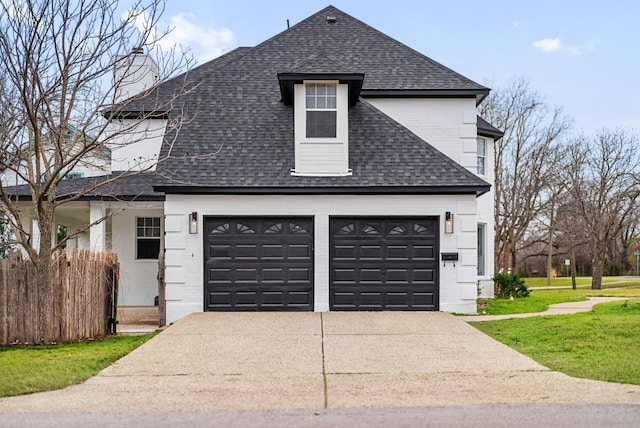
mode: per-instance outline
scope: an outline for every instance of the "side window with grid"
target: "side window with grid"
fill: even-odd
[[[305,85],[306,101],[306,134],[307,138],[335,138],[337,130],[337,88],[336,84],[320,83],[308,83]]]
[[[161,235],[160,217],[138,217],[136,220],[136,259],[158,259],[160,251]]]

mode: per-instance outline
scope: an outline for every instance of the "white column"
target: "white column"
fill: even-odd
[[[94,251],[104,251],[105,247],[105,222],[104,220],[106,212],[106,208],[104,202],[92,201],[90,203],[90,218],[89,220],[92,225],[89,230],[89,241],[90,249]],[[101,221],[97,224],[92,224],[99,221]]]
[[[324,312],[329,311],[329,232],[329,216],[325,214],[320,215],[316,215],[314,221],[314,312]]]

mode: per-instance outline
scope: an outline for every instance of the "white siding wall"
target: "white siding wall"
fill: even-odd
[[[476,112],[475,99],[368,99],[370,103],[383,112],[409,129],[428,143],[458,163],[476,173],[476,139],[477,135],[476,124]]]
[[[371,104],[409,129],[437,149],[472,172],[477,173],[477,130],[476,126],[477,116],[475,99],[368,99]],[[478,222],[486,224],[486,255],[487,259],[485,275],[478,278],[483,298],[492,296],[493,285],[491,278],[494,273],[494,265],[493,261],[495,232],[494,221],[494,195],[493,190],[479,197],[477,202]],[[494,184],[493,140],[487,138],[485,175],[480,177],[490,184]]]
[[[163,216],[162,203],[138,203],[136,209],[127,209],[121,205],[111,204],[110,209],[117,213],[112,217],[112,229],[113,233],[111,243],[112,251],[117,252],[120,265],[120,277],[118,301],[119,306],[153,306],[155,297],[158,293],[157,281],[158,265],[158,259],[136,260],[136,217],[161,217],[161,226]],[[163,238],[161,233],[161,251]],[[124,208],[124,212],[119,210]]]
[[[407,195],[402,196],[368,195],[312,195],[278,196],[263,195],[247,196],[236,195],[210,196],[167,195],[165,206],[165,225],[167,322],[172,322],[192,312],[202,312],[204,307],[203,228],[203,216],[310,216],[314,218],[315,241],[314,250],[314,303],[316,311],[327,311],[329,307],[329,216],[440,216],[440,252],[460,252],[460,260],[455,267],[449,261],[446,266],[440,265],[440,310],[463,313],[475,313],[477,292],[476,257],[476,240],[477,206],[476,199],[473,195],[455,196],[429,196]],[[444,214],[447,210],[454,213],[455,234],[444,234]],[[199,225],[198,234],[188,234],[188,215],[194,211],[198,213]]]
[[[155,170],[159,155],[167,123],[167,119],[146,119],[141,121],[133,119],[114,120],[110,125],[112,133],[123,133],[120,135],[114,135],[109,141],[109,146],[112,150],[111,171],[136,171],[146,169]]]
[[[495,241],[494,212],[495,207],[494,196],[494,192],[491,191],[477,198],[478,206],[478,222],[486,224],[485,261],[486,259],[485,274],[478,278],[481,292],[480,296],[488,298],[494,297],[494,284],[492,280],[494,273],[494,245]],[[493,148],[494,144],[493,138],[484,137],[486,144],[485,151],[486,155],[485,174],[479,176],[493,185],[495,181],[494,166],[494,152]]]
[[[337,121],[336,138],[306,138],[305,84],[296,84],[294,88],[295,100],[294,104],[295,152],[295,162],[294,175],[314,175],[318,176],[349,175],[348,142],[348,84],[337,84]],[[331,81],[319,81],[316,83],[336,83]]]
[[[157,284],[158,261],[154,259],[136,260],[136,217],[161,217],[161,250],[163,246],[162,221],[164,215],[162,202],[90,202],[90,220],[94,221],[107,215],[111,214],[110,218],[90,228],[88,241],[81,235],[77,241],[78,248],[90,248],[95,251],[109,250],[117,253],[120,266],[120,276],[118,302],[119,306],[154,306],[154,297],[158,295]],[[111,235],[107,236],[106,224],[110,222]]]

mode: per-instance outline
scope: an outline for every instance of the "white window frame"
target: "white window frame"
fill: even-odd
[[[486,250],[487,252],[487,232],[486,234],[487,224],[485,223],[478,223],[477,226],[477,275],[481,277],[486,275],[487,269],[486,262],[487,258]]]
[[[476,170],[478,175],[486,176],[486,158],[487,144],[486,139],[479,137],[476,138],[477,144],[477,157]],[[482,147],[482,153],[480,153],[481,149]]]
[[[335,121],[334,136],[308,136],[308,120],[306,121],[307,129],[305,129],[306,139],[329,138],[337,138],[337,134],[338,108],[337,104],[338,94],[337,95],[338,85],[336,82],[305,82],[305,111],[306,119],[308,119],[308,112],[334,112],[335,116]],[[320,86],[325,88],[324,94],[319,94],[318,90]],[[310,87],[314,89],[313,94],[309,94]],[[333,93],[329,95],[329,88],[332,88]],[[321,99],[325,102],[320,103]],[[317,104],[325,104],[321,106]]]
[[[163,250],[162,249],[162,221],[161,217],[155,216],[146,216],[142,217],[135,217],[135,260],[158,260],[159,254],[154,257],[139,257],[139,248],[138,248],[140,240],[157,240],[159,244],[159,251]],[[139,220],[146,220],[150,218],[152,224],[148,226],[145,224],[139,227]],[[157,236],[153,236],[153,231],[157,228],[158,233]],[[151,230],[151,236],[147,236],[147,230]],[[156,219],[159,221],[157,226],[153,224]],[[142,227],[143,234],[141,237],[139,234]]]

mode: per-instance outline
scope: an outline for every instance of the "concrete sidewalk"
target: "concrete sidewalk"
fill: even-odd
[[[640,386],[624,385],[573,378],[550,370],[478,331],[459,318],[447,313],[373,312],[332,312],[328,313],[199,313],[186,317],[94,377],[81,384],[57,391],[0,399],[0,412],[146,412],[373,407],[449,406],[494,403],[640,403]]]
[[[517,318],[521,318],[552,315],[571,314],[591,311],[593,307],[598,304],[614,301],[629,300],[627,297],[588,297],[588,300],[577,302],[569,302],[550,305],[546,311],[535,313],[512,314],[500,315],[488,315],[466,316],[460,316],[459,318],[467,322],[490,321]]]

